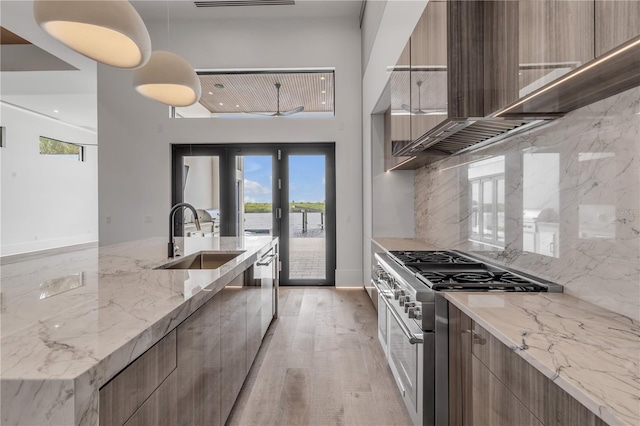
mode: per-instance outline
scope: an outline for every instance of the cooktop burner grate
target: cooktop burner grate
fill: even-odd
[[[396,260],[402,264],[464,264],[473,265],[478,264],[478,262],[459,255],[453,252],[441,251],[391,251],[390,253],[394,256]]]

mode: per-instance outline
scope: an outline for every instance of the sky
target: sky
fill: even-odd
[[[289,177],[290,201],[320,202],[325,200],[325,157],[320,155],[306,155],[302,156],[292,155],[289,159]],[[245,170],[244,193],[246,202],[272,202],[272,156],[245,156],[244,164]]]

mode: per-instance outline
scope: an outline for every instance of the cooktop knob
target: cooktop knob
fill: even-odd
[[[408,303],[409,297],[407,296],[402,296],[398,298],[400,299],[399,300],[400,306],[404,306],[407,301]]]
[[[401,291],[403,290],[394,290],[394,299],[397,300],[400,298],[401,294]]]
[[[411,311],[415,306],[416,305],[415,302],[411,302],[407,301],[404,304],[405,309],[405,313],[407,313]]]
[[[413,318],[417,320],[421,320],[422,318],[422,316],[421,311],[419,307],[414,307],[416,308],[410,308],[408,313],[409,317],[409,318]]]

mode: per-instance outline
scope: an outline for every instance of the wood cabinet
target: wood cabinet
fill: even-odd
[[[447,1],[431,0],[427,5],[411,36],[410,51],[410,110],[411,140],[415,140],[447,118]]]
[[[599,56],[616,47],[640,35],[640,1],[636,0],[595,0],[595,48],[596,56]]]
[[[221,413],[221,372],[222,368],[221,357],[221,297],[214,296],[177,327],[177,340],[178,352],[177,358],[178,370],[179,409],[178,425],[209,425],[214,426],[222,424]]]
[[[221,411],[222,425],[226,421],[236,400],[248,371],[247,366],[247,300],[245,288],[244,273],[237,277],[216,296],[221,298],[221,369]]]
[[[577,425],[600,426],[607,425],[603,421],[518,355],[454,306],[449,303],[449,413],[450,425],[490,425],[494,426],[523,425],[537,426],[542,425]]]
[[[165,380],[130,418],[125,424],[125,426],[147,426],[151,425],[158,426],[173,426],[178,424],[177,417],[178,407],[176,403],[178,394],[177,387],[177,372],[174,370]]]
[[[141,410],[137,416],[137,421],[155,416],[174,416],[177,411],[177,403],[175,383],[175,376],[171,374],[176,368],[176,332],[172,331],[122,371],[99,390],[100,407],[99,414],[99,421],[101,426],[124,425],[137,411]]]
[[[410,78],[410,65],[411,41],[409,40],[402,52],[395,66],[392,68],[389,82],[390,88],[390,106],[385,113],[384,158],[384,169],[388,170],[401,163],[409,157],[396,157],[392,155],[393,147],[394,144],[406,144],[411,142],[411,118],[408,111],[410,103],[410,89],[411,85]]]
[[[519,99],[594,58],[595,37],[594,32],[594,1],[534,0],[522,0],[515,3],[518,7],[518,33],[514,35],[518,41],[519,56],[518,81]]]

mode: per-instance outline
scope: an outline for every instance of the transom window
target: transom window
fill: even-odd
[[[317,69],[313,70],[219,71],[197,71],[202,87],[202,94],[198,103],[188,107],[172,108],[172,117],[179,118],[271,118],[294,117],[333,117],[335,112],[334,99],[334,69]]]

